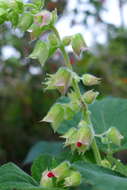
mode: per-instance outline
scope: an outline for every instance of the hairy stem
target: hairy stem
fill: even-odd
[[[77,94],[79,99],[80,99],[83,104],[82,109],[82,111],[84,114],[85,121],[87,119],[89,122],[91,126],[92,130],[93,130],[93,129],[90,117],[88,113],[86,112],[88,112],[88,108],[86,104],[83,102],[82,97],[78,83],[75,79],[74,79],[72,84],[73,88]],[[68,55],[66,51],[64,46],[63,45],[61,41],[61,39],[57,30],[53,25],[52,28],[53,31],[56,35],[59,40],[59,41],[61,45],[61,47],[60,48],[64,58],[66,66],[73,71],[72,65],[70,64],[70,60]],[[101,158],[100,154],[96,141],[95,136],[93,140],[91,147],[92,145],[92,148],[97,164],[101,165]]]

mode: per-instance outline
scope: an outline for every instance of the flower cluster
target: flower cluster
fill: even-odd
[[[40,183],[41,186],[44,187],[50,188],[52,187],[56,187],[61,184],[61,187],[72,187],[80,185],[81,181],[81,174],[73,169],[71,167],[70,163],[66,161],[64,161],[64,162],[58,165],[57,167],[50,170],[46,170],[42,173],[42,177]]]
[[[65,146],[70,146],[72,151],[76,151],[80,154],[84,154],[89,148],[92,142],[94,135],[94,133],[90,126],[86,122],[82,120],[82,122],[81,120],[78,126],[78,128],[72,128],[66,133],[62,136],[61,137],[66,139]]]

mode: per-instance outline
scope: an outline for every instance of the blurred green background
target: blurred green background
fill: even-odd
[[[24,34],[17,30],[11,29],[10,24],[6,23],[0,27],[0,164],[4,163],[8,161],[12,161],[20,165],[25,158],[31,146],[41,140],[46,140],[50,141],[55,140],[59,140],[57,134],[54,135],[53,131],[47,124],[38,122],[44,117],[50,107],[59,96],[58,92],[54,91],[43,92],[43,83],[46,73],[52,73],[56,71],[59,66],[63,64],[62,57],[58,51],[55,56],[48,61],[43,69],[41,67],[37,60],[31,60],[27,58],[33,48],[33,44],[30,40],[30,36],[26,33]],[[78,27],[78,16],[82,13],[82,19],[79,19],[83,28],[89,30],[89,23],[91,19],[94,24],[105,36],[105,40],[101,44],[96,38],[90,45],[90,51],[83,54],[80,60],[70,52],[69,54],[71,63],[76,71],[81,75],[85,72],[89,72],[102,78],[102,83],[99,88],[98,86],[101,96],[110,96],[127,97],[127,32],[126,25],[124,20],[123,11],[126,4],[126,0],[115,0],[117,3],[120,23],[118,25],[105,21],[102,16],[103,11],[108,14],[107,12],[106,3],[110,4],[110,0],[77,0],[76,7],[72,8],[70,12],[67,8],[70,0],[46,1],[46,2],[46,7],[49,11],[58,8],[59,18],[58,22],[64,19],[65,15],[71,14],[70,24],[70,28]],[[101,31],[100,25],[104,27],[104,31]],[[85,9],[80,10],[81,7],[85,7]],[[96,35],[93,31],[92,36]],[[87,42],[90,39],[86,39]]]

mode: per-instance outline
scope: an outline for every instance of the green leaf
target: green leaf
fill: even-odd
[[[49,48],[46,42],[42,41],[43,40],[38,40],[33,51],[29,56],[30,58],[34,59],[38,59],[41,64],[44,65],[44,64],[48,58],[49,52]]]
[[[93,105],[90,105],[90,109],[92,113],[91,116],[93,126],[97,134],[102,133],[109,129],[111,127],[116,127],[124,137],[124,140],[122,140],[122,146],[112,146],[112,150],[115,152],[121,150],[127,149],[127,129],[126,125],[127,121],[127,99],[115,98],[108,97],[100,101],[96,101]],[[105,144],[104,146],[101,142],[99,145],[102,150],[105,151],[107,148]]]
[[[8,189],[10,190],[15,188],[19,189],[24,187],[25,189],[25,187],[29,189],[30,188],[38,186],[37,182],[31,177],[28,175],[14,164],[13,163],[10,163],[6,164],[0,167],[0,189],[4,190]]]
[[[24,162],[24,164],[27,164],[33,162],[40,154],[44,154],[57,155],[61,152],[62,152],[63,148],[63,147],[62,143],[58,142],[47,142],[41,141],[37,143],[30,149],[30,150]]]
[[[42,155],[38,157],[33,163],[31,170],[33,178],[37,181],[40,182],[42,174],[45,170],[53,168],[54,167],[53,163],[54,165],[53,161],[54,162],[52,158],[52,156],[48,155]],[[56,160],[55,162],[55,166],[57,166]]]
[[[0,167],[0,189],[3,190],[15,190],[13,189],[18,190],[62,190],[60,189],[54,188],[50,189],[41,187],[32,177],[27,174],[22,170],[14,164],[13,163],[10,163],[6,164]]]
[[[126,190],[127,188],[127,178],[122,177],[115,175],[115,172],[111,171],[111,170],[100,167],[96,165],[87,163],[78,162],[74,164],[73,163],[74,168],[78,170],[81,174],[83,179],[82,180],[82,188],[80,189],[85,189],[86,186],[90,187],[87,189],[96,190],[107,190],[108,188],[108,186],[110,190],[115,190],[117,189],[122,190]]]

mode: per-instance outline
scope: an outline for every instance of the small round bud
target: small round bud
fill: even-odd
[[[70,45],[72,37],[73,36],[68,36],[64,37],[62,41],[64,46],[66,46]]]
[[[100,84],[100,78],[98,78],[90,74],[84,74],[82,77],[82,81],[84,85],[89,86],[96,85]]]
[[[56,35],[51,33],[50,35],[49,33],[48,39],[51,45],[54,46],[58,46],[59,42],[58,41],[58,37],[57,39]]]

